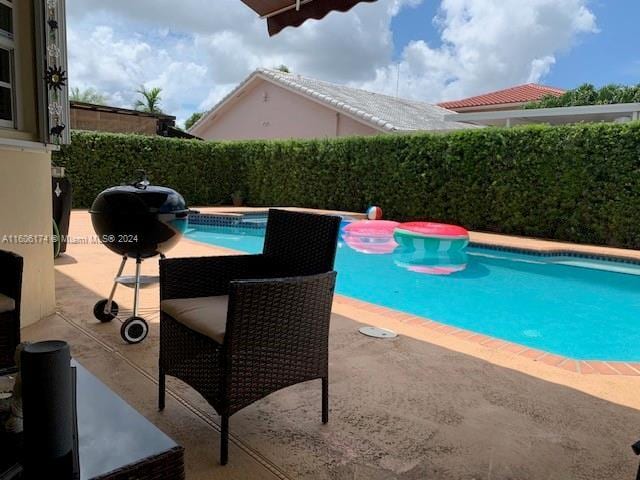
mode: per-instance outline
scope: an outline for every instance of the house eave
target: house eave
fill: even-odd
[[[555,124],[600,121],[613,121],[619,117],[628,117],[632,120],[638,120],[640,115],[640,103],[625,103],[623,104],[613,104],[531,109],[462,113],[445,115],[445,120],[470,123],[477,125],[489,125],[498,126],[504,124],[546,123]]]

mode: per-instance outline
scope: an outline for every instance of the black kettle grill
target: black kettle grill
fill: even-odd
[[[148,325],[145,319],[138,316],[139,289],[158,283],[158,276],[145,276],[140,274],[142,260],[159,255],[163,259],[165,253],[177,244],[187,227],[189,211],[182,196],[170,188],[151,185],[144,172],[140,171],[140,180],[129,185],[118,186],[106,189],[97,196],[90,210],[93,227],[101,242],[112,251],[123,257],[109,297],[97,302],[94,307],[94,316],[102,322],[108,322],[118,316],[119,308],[113,298],[118,284],[134,288],[134,302],[132,315],[124,320],[121,329],[121,336],[127,343],[139,343],[148,335]],[[136,260],[135,276],[123,276],[122,272],[129,257]]]

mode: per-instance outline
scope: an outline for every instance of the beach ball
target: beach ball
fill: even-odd
[[[380,207],[376,206],[372,206],[367,209],[366,214],[367,218],[370,220],[381,220],[383,215],[382,209]]]

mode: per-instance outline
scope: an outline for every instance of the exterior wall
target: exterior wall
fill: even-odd
[[[130,133],[150,135],[156,135],[157,131],[157,118],[123,114],[113,112],[95,111],[77,108],[72,107],[70,111],[71,125],[71,129],[109,132],[120,133]]]
[[[55,296],[53,246],[49,243],[52,233],[51,162],[50,155],[39,142],[36,85],[33,7],[32,1],[13,2],[16,9],[16,81],[20,107],[16,112],[18,129],[0,128],[0,249],[14,251],[24,257],[21,317],[23,327],[55,311]],[[18,239],[10,237],[19,235],[47,236],[44,243],[19,243]]]
[[[261,80],[240,93],[240,97],[232,99],[217,113],[215,118],[209,118],[207,122],[192,132],[205,139],[222,139],[227,140],[250,139],[322,138],[349,135],[371,135],[379,133],[377,130],[338,113],[326,107],[271,83]]]
[[[0,190],[3,200],[0,204],[0,249],[12,251],[24,257],[21,318],[23,326],[30,324],[55,311],[55,286],[54,279],[53,246],[49,243],[20,243],[6,236],[23,235],[46,235],[47,240],[51,238],[52,230],[51,165],[50,153],[23,152],[3,149],[0,145]]]
[[[338,117],[338,136],[365,136],[381,134],[381,132],[376,130],[368,125],[359,122],[349,117],[340,114],[336,114]]]

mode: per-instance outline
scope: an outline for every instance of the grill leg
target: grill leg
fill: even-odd
[[[140,281],[140,276],[141,264],[142,260],[140,258],[136,258],[135,284],[134,289],[134,297],[133,316],[136,317],[138,316],[137,313],[139,297]]]
[[[159,369],[158,395],[158,410],[164,410],[165,406],[166,385],[165,378],[164,368],[160,364]]]
[[[114,280],[113,286],[107,301],[105,308],[104,313],[107,314],[111,313],[111,309],[114,295],[115,295],[116,289],[118,282]],[[127,257],[128,256],[124,255],[121,262],[120,266],[116,275],[116,279],[121,276],[127,261]]]
[[[328,387],[328,377],[323,377],[322,380],[322,423],[324,424],[328,423],[329,411]]]
[[[228,447],[229,425],[229,416],[222,414],[221,417],[221,429],[220,452],[220,464],[225,466],[228,462]]]

